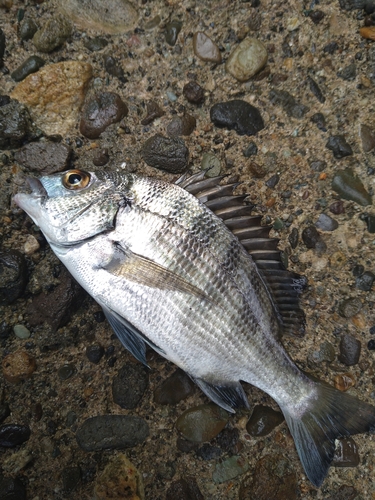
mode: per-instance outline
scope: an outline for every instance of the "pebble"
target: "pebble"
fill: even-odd
[[[357,289],[368,292],[371,290],[375,279],[375,274],[369,271],[366,271],[360,276],[356,278],[355,285]]]
[[[65,364],[62,366],[57,370],[57,374],[60,380],[67,380],[73,376],[75,372],[75,367],[74,365],[69,363],[70,364]]]
[[[28,109],[22,104],[12,99],[0,106],[0,150],[17,148],[33,136],[34,132],[34,128],[32,122]]]
[[[332,463],[332,466],[337,467],[355,467],[359,465],[360,459],[357,446],[354,440],[350,437],[346,438],[340,438],[336,440],[336,446]]]
[[[341,338],[340,343],[340,352],[338,358],[339,361],[347,366],[352,366],[358,363],[361,351],[361,342],[352,336],[348,334],[344,334]]]
[[[296,475],[290,462],[281,455],[264,455],[256,464],[255,469],[251,477],[244,480],[240,487],[238,499],[243,500],[255,499],[260,500],[268,500],[272,499],[276,500],[296,500],[301,498],[298,486]]]
[[[10,96],[28,106],[32,118],[36,125],[47,135],[66,135],[73,130],[76,124],[79,111],[82,105],[86,92],[88,83],[92,76],[92,68],[90,64],[77,61],[66,61],[44,66],[37,72],[30,75],[17,85]]]
[[[355,63],[353,62],[346,66],[341,70],[336,73],[338,77],[348,81],[351,81],[355,79],[357,74],[357,69]]]
[[[252,414],[246,426],[246,431],[252,436],[256,437],[265,436],[269,434],[272,430],[283,422],[284,418],[281,412],[273,410],[273,409],[267,406],[261,405],[256,405],[253,410]]]
[[[297,102],[295,98],[288,92],[282,90],[272,89],[269,94],[269,98],[272,105],[273,104],[280,105],[289,116],[300,119],[308,112],[309,108],[302,104]]]
[[[118,60],[111,56],[112,55],[106,54],[103,59],[105,70],[112,76],[116,77],[121,81],[125,83],[126,79],[124,75],[124,70],[119,64]]]
[[[347,169],[339,171],[336,173],[332,181],[332,188],[340,197],[344,199],[353,201],[362,206],[371,205],[372,203],[372,199],[371,195],[367,192],[360,179],[353,173],[352,169],[348,168]]]
[[[375,340],[373,339],[372,339],[368,342],[367,346],[369,350],[375,350]]]
[[[194,390],[194,385],[189,376],[179,368],[174,373],[167,378],[160,386],[155,389],[154,394],[154,400],[157,404],[166,405],[175,405],[190,396]]]
[[[86,451],[97,451],[107,449],[121,449],[133,447],[145,441],[149,434],[149,428],[147,422],[140,417],[127,415],[112,415],[107,415],[97,416],[86,419],[76,432],[76,438],[79,446]]]
[[[21,23],[18,34],[21,39],[21,40],[26,41],[32,39],[35,33],[37,32],[38,28],[34,20],[29,18],[27,18]]]
[[[109,152],[108,148],[98,149],[93,157],[93,164],[96,166],[102,166],[106,165],[109,161]]]
[[[297,247],[299,238],[299,233],[298,229],[294,227],[288,237],[289,242],[292,248],[294,249]]]
[[[371,215],[367,214],[365,215],[364,215],[362,220],[364,220],[365,221],[367,225],[367,229],[369,233],[375,233],[375,215]]]
[[[212,153],[204,153],[202,156],[201,165],[201,169],[203,170],[207,170],[206,175],[208,177],[215,177],[220,175],[221,169],[221,162],[219,158],[215,155]]]
[[[230,55],[226,62],[225,67],[226,71],[239,81],[244,82],[250,79],[262,69],[266,65],[268,57],[267,50],[264,44],[259,40],[250,37],[244,39],[234,50]]]
[[[338,200],[338,201],[332,203],[329,207],[329,209],[333,214],[338,215],[344,213],[344,204],[342,200]]]
[[[122,453],[111,458],[103,471],[96,480],[94,490],[95,500],[118,500],[122,499],[131,500],[144,500],[145,498],[142,475],[127,457]]]
[[[148,139],[142,146],[141,153],[143,160],[150,166],[155,168],[164,170],[171,173],[182,173],[188,168],[189,152],[183,140],[179,138],[175,138],[165,137],[160,134],[156,134]]]
[[[81,470],[79,466],[70,466],[72,467],[67,467],[62,470],[61,474],[63,486],[63,490],[67,493],[71,493],[79,487],[81,483]]]
[[[373,40],[375,40],[375,26],[363,26],[365,27],[361,27],[359,31],[361,36],[366,39]]]
[[[326,245],[324,241],[320,235],[315,227],[316,226],[310,226],[306,227],[302,232],[302,237],[303,241],[307,248],[313,248],[317,250],[319,252],[324,252],[326,249]]]
[[[228,481],[237,477],[242,474],[246,473],[249,469],[249,464],[243,457],[239,456],[233,456],[226,459],[221,462],[217,463],[213,472],[212,477],[214,483],[222,483]]]
[[[2,493],[2,500],[27,500],[27,492],[26,488],[21,479],[18,478],[4,477],[1,474],[0,479],[0,490]]]
[[[339,159],[344,157],[353,155],[352,147],[348,144],[343,135],[336,135],[329,137],[325,147],[333,151],[334,157]]]
[[[309,85],[309,87],[311,91],[320,103],[324,103],[325,101],[325,97],[322,92],[319,86],[315,80],[309,76],[307,78]],[[316,117],[314,120],[313,117],[311,118],[316,124]],[[324,116],[322,114],[323,118],[324,120]]]
[[[29,75],[38,71],[46,62],[38,56],[35,55],[31,56],[25,61],[15,70],[11,74],[12,79],[18,82],[21,81]]]
[[[18,383],[23,380],[30,378],[36,368],[36,363],[35,359],[31,356],[24,350],[20,350],[9,354],[3,358],[2,363],[2,368],[4,377],[8,382],[13,383]]]
[[[196,121],[195,117],[187,113],[183,113],[185,114],[181,117],[177,116],[173,117],[167,126],[167,134],[171,137],[183,136],[187,136],[191,134],[194,130],[196,126]]]
[[[30,338],[31,334],[30,332],[24,325],[20,324],[16,324],[13,328],[13,331],[16,336],[21,339],[26,339]]]
[[[223,452],[222,451],[219,447],[210,445],[209,443],[205,443],[196,451],[196,455],[203,459],[204,460],[212,460],[217,458],[221,456]]]
[[[94,344],[92,345],[87,347],[86,350],[86,355],[89,361],[94,364],[98,364],[102,358],[104,354],[104,348],[99,344]]]
[[[343,484],[337,491],[335,491],[333,495],[326,498],[326,500],[354,500],[356,499],[360,500],[360,496],[358,496],[358,493],[356,489],[352,486],[347,485]]]
[[[146,105],[146,113],[147,111],[146,117],[142,119],[141,124],[146,126],[150,124],[153,120],[162,116],[165,114],[164,110],[154,101],[148,101]]]
[[[359,313],[362,308],[363,305],[361,299],[357,297],[352,297],[354,298],[349,298],[344,300],[339,303],[338,309],[339,315],[348,319],[354,316]]]
[[[353,375],[349,373],[343,373],[345,374],[340,374],[335,376],[334,379],[334,384],[335,388],[343,392],[348,391],[351,387],[355,386],[356,381]]]
[[[30,256],[36,252],[40,249],[40,245],[37,239],[32,235],[28,235],[24,244],[23,249],[25,255]]]
[[[107,46],[109,42],[104,38],[100,36],[97,36],[93,38],[88,38],[84,40],[84,46],[89,50],[93,52],[99,51],[103,49]]]
[[[122,100],[118,94],[110,92],[103,92],[98,94],[87,102],[83,110],[80,122],[80,130],[81,134],[90,139],[97,139],[106,128],[111,124],[120,122],[122,118],[128,114],[128,107]]]
[[[330,363],[334,361],[336,355],[334,346],[330,343],[330,342],[326,341],[320,345],[319,351],[313,351],[312,354],[311,358],[313,362],[318,363],[326,362]]]
[[[367,153],[375,149],[375,131],[367,125],[363,124],[361,124],[359,129],[359,133],[362,145],[362,148],[365,153]]]
[[[184,438],[190,441],[201,443],[202,442],[209,441],[218,435],[223,430],[229,419],[229,414],[223,409],[213,403],[209,403],[188,409],[178,418],[175,425],[177,430],[181,433]]]
[[[175,20],[172,21],[166,24],[165,29],[165,39],[167,43],[171,46],[173,46],[176,44],[179,32],[181,31],[182,26],[182,22]]]
[[[57,48],[62,46],[65,41],[72,35],[72,24],[66,17],[58,13],[57,15],[48,20],[42,28],[36,32],[32,39],[32,42],[39,52],[45,53],[49,53]]]
[[[122,366],[122,367],[114,378],[112,384],[112,394],[114,403],[118,404],[121,408],[128,409],[136,408],[139,404],[149,384],[148,373],[143,365],[136,363],[128,363]]]
[[[25,289],[28,279],[28,272],[25,258],[21,253],[16,250],[5,250],[0,252],[0,274],[1,278],[0,285],[0,305],[9,305],[22,295],[22,294]]]
[[[37,142],[29,143],[15,153],[14,157],[15,161],[27,169],[44,175],[48,175],[62,171],[67,170],[72,151],[69,147],[62,143],[41,141]]]
[[[319,230],[326,231],[333,231],[338,228],[338,222],[329,216],[329,215],[323,213],[321,214],[320,214],[317,221],[315,225]]]
[[[257,155],[258,151],[258,148],[256,144],[252,141],[248,144],[248,145],[243,151],[243,155],[247,158]]]
[[[32,302],[27,306],[26,311],[28,315],[28,321],[31,326],[37,326],[47,322],[50,326],[53,333],[59,328],[63,326],[69,321],[71,316],[77,309],[80,305],[83,294],[83,290],[71,276],[65,268],[63,267],[58,279],[60,283],[56,286],[48,293],[41,293],[33,297]]]
[[[176,481],[172,482],[166,493],[165,500],[204,500],[204,497],[201,492],[194,478],[189,477],[188,479],[182,478]]]
[[[156,28],[160,24],[161,20],[161,19],[160,15],[156,15],[155,17],[146,22],[144,26],[145,30],[150,31]]]
[[[27,426],[15,424],[5,424],[0,426],[0,447],[12,448],[21,444],[29,440],[31,433],[30,428]]]
[[[237,100],[228,101],[215,104],[210,110],[211,121],[218,127],[224,127],[230,130],[233,129],[240,135],[254,135],[264,128],[264,123],[259,110],[245,101],[237,99]]]
[[[326,120],[324,115],[320,112],[319,112],[317,113],[316,113],[311,116],[311,121],[316,124],[319,130],[321,130],[325,132],[327,131],[326,126]]]
[[[222,63],[222,57],[219,48],[216,43],[213,42],[210,37],[203,32],[199,31],[194,34],[193,39],[193,49],[196,56],[200,59],[206,62],[212,62],[218,64]]]
[[[204,90],[199,84],[194,81],[189,81],[188,83],[184,85],[183,90],[183,94],[188,101],[194,104],[201,104],[204,100]]]
[[[101,0],[65,0],[59,4],[59,8],[81,28],[85,29],[89,29],[110,34],[122,34],[134,29],[138,21],[138,14],[137,10],[133,4],[126,0],[107,0],[104,2]]]

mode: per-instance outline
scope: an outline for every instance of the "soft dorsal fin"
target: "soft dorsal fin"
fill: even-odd
[[[285,269],[278,246],[279,239],[268,237],[272,226],[261,226],[261,216],[251,214],[253,206],[246,204],[244,195],[233,195],[234,189],[240,184],[236,182],[225,185],[219,185],[224,177],[205,178],[205,172],[202,171],[189,177],[184,176],[177,180],[176,184],[193,194],[220,218],[238,239],[254,260],[259,270],[269,287],[281,317],[283,332],[298,336],[303,336],[305,332],[305,316],[299,304],[299,297],[307,283],[306,279]]]

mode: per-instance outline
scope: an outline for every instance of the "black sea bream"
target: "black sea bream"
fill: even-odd
[[[333,457],[336,437],[370,430],[375,423],[375,408],[312,378],[298,369],[281,345],[280,336],[285,332],[299,335],[304,329],[304,316],[297,301],[305,283],[303,278],[287,271],[282,266],[276,240],[268,238],[269,228],[260,226],[260,217],[252,216],[242,197],[233,196],[234,185],[219,186],[220,179],[204,179],[202,174],[171,184],[158,180],[125,173],[70,171],[30,181],[32,194],[18,193],[14,200],[41,229],[54,252],[75,278],[102,307],[110,324],[124,345],[137,359],[146,364],[146,343],[185,371],[214,402],[229,411],[249,404],[239,381],[251,383],[274,398],[284,414],[306,474],[314,485],[319,486],[325,477]]]

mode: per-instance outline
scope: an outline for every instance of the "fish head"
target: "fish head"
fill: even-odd
[[[109,173],[94,173],[76,169],[39,178],[27,178],[32,193],[19,193],[14,196],[13,201],[28,214],[37,226],[38,225],[48,241],[53,244],[67,246],[78,243],[114,227],[114,220],[118,210],[126,196],[127,181],[126,176],[121,179],[121,187],[116,176]]]

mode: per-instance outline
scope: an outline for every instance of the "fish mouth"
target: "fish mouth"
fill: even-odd
[[[31,177],[27,177],[26,179],[32,191],[32,195],[36,196],[37,197],[44,198],[48,196],[46,190],[40,180],[36,178]]]

